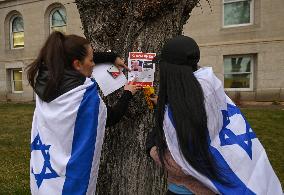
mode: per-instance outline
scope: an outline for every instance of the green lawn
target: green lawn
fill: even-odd
[[[0,194],[30,194],[29,187],[29,165],[30,151],[29,147],[30,139],[30,133],[31,123],[34,107],[34,105],[30,104],[5,104],[1,103],[0,106],[0,174]]]
[[[29,194],[29,161],[30,151],[29,147],[31,122],[33,113],[34,105],[30,104],[24,104],[0,103],[0,174],[0,194]],[[284,182],[284,153],[283,155],[284,147],[284,110],[277,108],[272,109],[272,108],[267,109],[261,108],[244,108],[242,110],[259,138],[266,149],[270,160],[275,171],[281,181],[283,187]]]

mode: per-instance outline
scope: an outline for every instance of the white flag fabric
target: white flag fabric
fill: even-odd
[[[207,117],[207,123],[210,139],[210,150],[217,162],[225,171],[225,175],[233,182],[234,186],[229,186],[210,180],[196,171],[195,169],[188,164],[179,148],[178,142],[171,111],[169,106],[166,107],[164,122],[164,132],[169,150],[173,158],[186,174],[193,176],[215,192],[219,194],[234,195],[250,195],[254,194],[263,195],[282,195],[283,193],[280,182],[272,168],[265,151],[263,147],[238,107],[235,105],[225,93],[221,82],[214,74],[212,68],[206,66],[193,73],[201,85],[204,94]]]
[[[66,194],[71,195],[76,194],[94,194],[95,192],[102,145],[104,137],[107,110],[105,105],[98,94],[97,89],[97,85],[91,79],[87,78],[83,85],[77,87],[48,103],[44,102],[38,96],[36,99],[36,106],[34,114],[32,126],[31,143],[30,180],[31,190],[32,194],[49,195],[53,195]]]

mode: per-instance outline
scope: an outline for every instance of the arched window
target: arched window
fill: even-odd
[[[50,17],[50,33],[54,31],[59,31],[65,33],[66,31],[66,23],[67,25],[66,18],[66,13],[64,8],[56,8],[51,12]]]
[[[23,18],[21,16],[17,15],[11,18],[10,26],[11,26],[10,31],[11,37],[10,35],[11,48],[23,48],[24,46],[24,25]]]

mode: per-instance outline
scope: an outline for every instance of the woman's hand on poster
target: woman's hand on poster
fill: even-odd
[[[136,85],[134,84],[136,80],[134,78],[134,80],[130,82],[124,86],[124,90],[130,91],[132,94],[133,95],[139,90],[143,88],[139,85]]]
[[[120,70],[124,68],[125,69],[128,71],[131,71],[125,63],[125,60],[123,58],[119,57],[118,56],[115,60],[114,65]]]

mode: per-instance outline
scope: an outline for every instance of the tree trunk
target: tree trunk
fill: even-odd
[[[86,38],[90,40],[95,51],[104,51],[111,50],[123,55],[127,60],[128,52],[133,51],[154,52],[158,53],[166,40],[174,36],[182,33],[182,29],[189,17],[189,13],[197,4],[199,0],[94,0],[75,0],[78,7]],[[152,160],[146,156],[145,149],[145,140],[148,132],[152,130],[153,122],[153,112],[149,110],[145,101],[143,93],[139,92],[130,104],[129,111],[121,122],[115,126],[107,129],[104,142],[97,186],[97,194],[104,195],[114,194],[117,195],[155,195],[164,194],[166,187],[166,181],[162,170],[155,166]],[[115,101],[122,91],[117,91],[104,99],[107,105],[112,105]],[[155,87],[159,86],[156,79]]]

